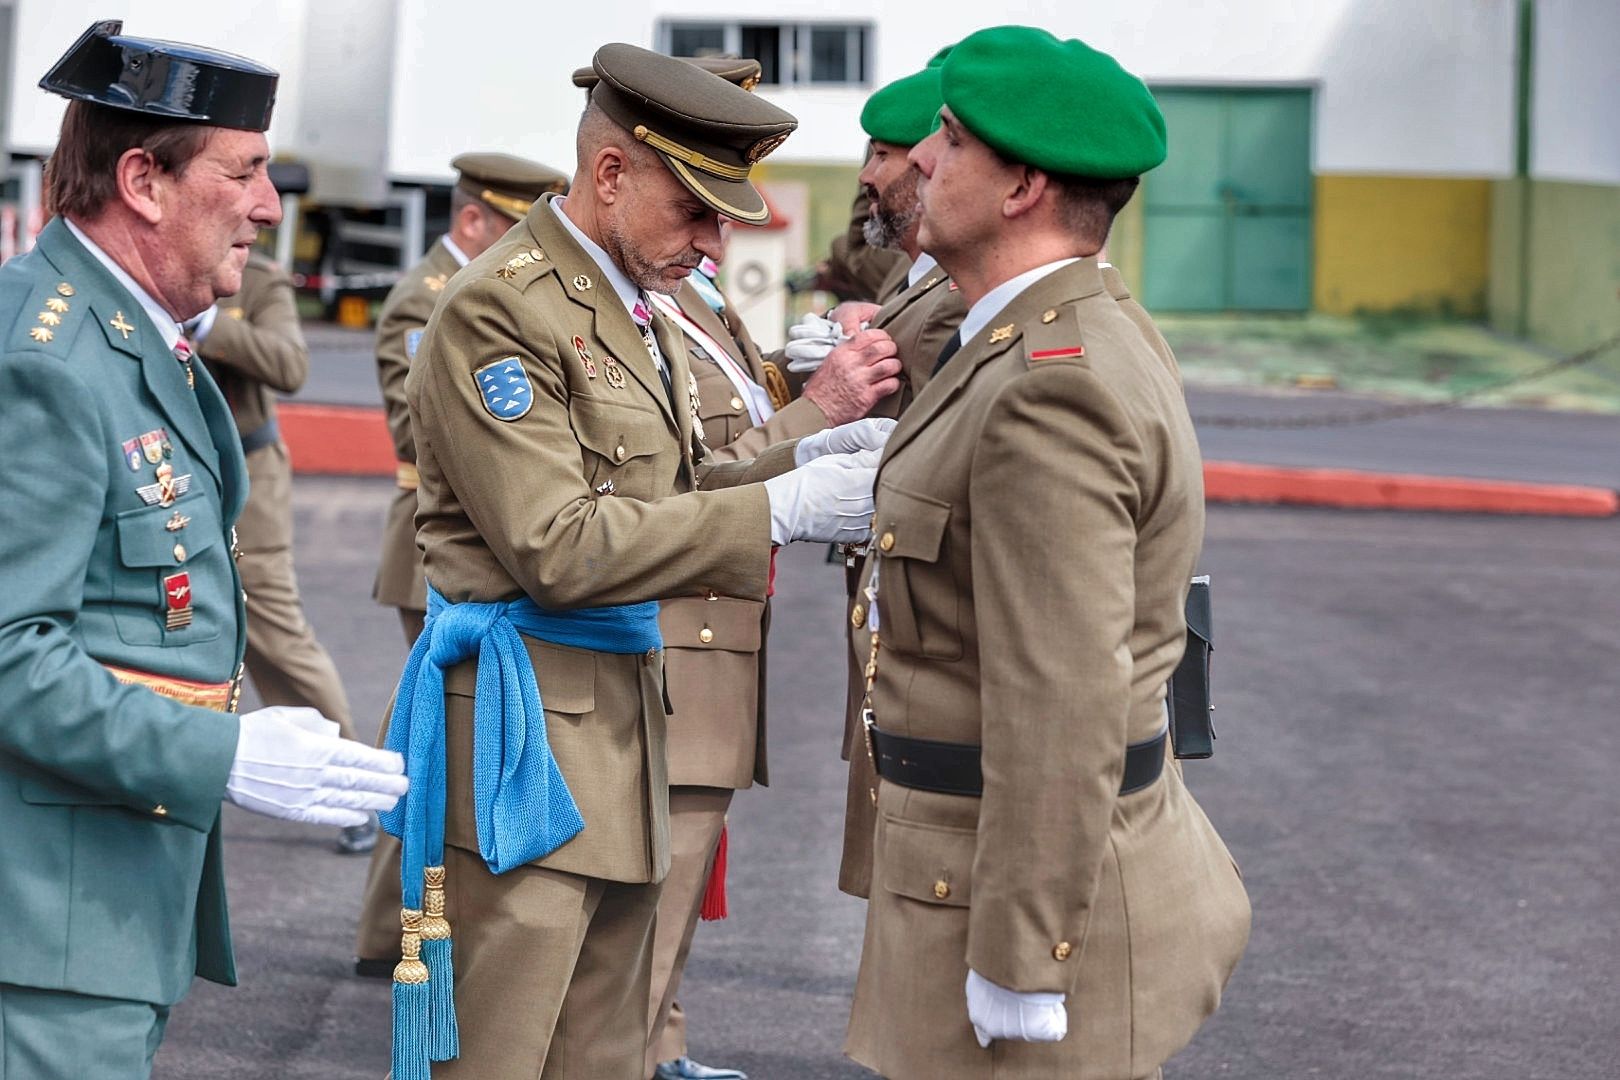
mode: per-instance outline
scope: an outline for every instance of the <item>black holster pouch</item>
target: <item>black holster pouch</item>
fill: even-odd
[[[1184,655],[1168,683],[1167,704],[1173,753],[1177,759],[1199,759],[1212,757],[1215,736],[1211,695],[1212,614],[1209,576],[1193,578],[1186,602],[1187,641]]]

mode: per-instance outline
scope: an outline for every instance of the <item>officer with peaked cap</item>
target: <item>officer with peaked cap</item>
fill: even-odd
[[[190,45],[125,36],[115,20],[92,25],[39,84],[71,99],[47,172],[52,219],[31,252],[0,267],[0,461],[0,499],[11,515],[0,548],[8,578],[0,597],[0,899],[7,927],[0,959],[0,1061],[5,1075],[40,1080],[147,1078],[170,1011],[195,976],[235,982],[220,846],[221,799],[280,818],[347,826],[393,804],[405,787],[399,756],[337,738],[335,725],[313,710],[276,707],[236,716],[245,625],[231,529],[247,493],[242,449],[225,399],[182,338],[180,324],[237,289],[256,230],[279,221],[279,201],[265,174],[266,137],[278,76],[252,61]]]
[[[380,603],[397,608],[408,646],[416,642],[426,615],[426,588],[415,524],[417,476],[416,454],[404,389],[406,376],[436,302],[451,277],[508,231],[542,195],[566,191],[568,176],[545,165],[502,152],[463,153],[450,162],[458,177],[451,194],[450,228],[390,291],[380,311],[375,342],[377,372],[396,455],[396,495],[388,510],[372,597]],[[369,976],[388,977],[399,958],[399,849],[397,841],[385,836],[377,843],[368,872],[356,939],[356,973]]]
[[[1155,1076],[1212,1011],[1247,942],[1250,907],[1232,858],[1166,755],[1165,685],[1185,647],[1184,603],[1203,537],[1203,495],[1197,442],[1174,372],[1105,285],[1096,256],[1140,175],[1165,158],[1165,124],[1147,88],[1105,54],[1034,28],[1003,27],[975,33],[954,48],[941,69],[941,127],[910,151],[922,175],[920,240],[957,282],[969,311],[933,378],[901,419],[884,453],[874,514],[875,552],[860,583],[870,605],[856,637],[867,658],[865,732],[878,779],[871,896],[846,1052],[893,1080],[941,1076],[1131,1080]]]
[[[647,290],[673,291],[703,256],[718,256],[720,216],[761,224],[770,214],[749,170],[793,131],[794,118],[726,81],[679,60],[618,43],[599,49],[592,64],[600,78],[579,126],[577,169],[567,197],[550,197],[446,286],[405,381],[420,474],[417,520],[429,587],[428,619],[401,682],[386,742],[405,749],[419,787],[383,825],[403,838],[402,957],[395,974],[395,1075],[448,1077],[642,1080],[654,916],[669,861],[664,686],[656,601],[686,594],[764,599],[773,543],[861,539],[868,531],[876,442],[857,430],[810,448],[784,442],[749,460],[716,464],[703,443],[693,379],[676,332],[646,301]]]
[[[712,918],[724,910],[725,860],[718,855],[734,790],[767,782],[765,641],[770,619],[767,601],[706,595],[663,601],[659,621],[666,645],[666,677],[672,706],[667,743],[670,793],[670,872],[663,885],[654,936],[646,1074],[656,1080],[725,1080],[743,1077],[739,1070],[706,1066],[688,1057],[685,1011],[676,997],[701,911]],[[832,351],[795,400],[773,398],[767,387],[786,388],[786,379],[772,373],[715,277],[718,267],[706,258],[673,293],[650,292],[655,309],[668,316],[679,332],[697,387],[701,428],[717,459],[745,458],[782,439],[803,437],[861,417],[895,385],[890,362],[848,347]],[[682,58],[747,89],[758,82],[761,65],[751,58]],[[589,88],[598,81],[593,68],[575,71],[574,84]]]
[[[566,191],[568,176],[544,165],[502,152],[463,153],[450,162],[458,177],[451,193],[450,228],[389,292],[379,315],[376,339],[377,372],[397,459],[396,478],[398,493],[389,510],[372,597],[378,602],[398,609],[408,644],[414,643],[426,614],[425,586],[414,521],[417,479],[414,447],[404,393],[405,377],[432,310],[450,277],[495,242],[545,194]]]

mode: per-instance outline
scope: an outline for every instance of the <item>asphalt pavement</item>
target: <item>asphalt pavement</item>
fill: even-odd
[[[1594,1080],[1615,1076],[1620,1052],[1620,794],[1610,775],[1620,755],[1620,726],[1609,713],[1620,694],[1620,522],[1237,508],[1212,509],[1202,569],[1215,577],[1217,756],[1185,765],[1189,783],[1242,865],[1255,908],[1254,938],[1217,1015],[1165,1071],[1169,1079],[1314,1077]],[[700,926],[683,990],[694,1057],[745,1068],[755,1080],[850,1080],[871,1075],[840,1057],[864,908],[834,888],[844,783],[837,751],[843,683],[841,574],[812,546],[784,552],[771,637],[771,787],[741,794],[732,813],[730,919]],[[231,990],[200,983],[176,1011],[156,1069],[158,1079],[380,1080],[387,1068],[389,984],[347,974],[364,861],[330,854],[328,831],[272,822],[226,808],[227,863],[242,985]],[[386,481],[300,477],[295,484],[299,572],[311,619],[346,676],[362,732],[373,733],[405,654],[395,616],[368,600],[378,536],[391,489]],[[1553,423],[1515,450],[1516,426],[1497,428],[1502,458],[1527,461],[1546,451],[1562,469],[1588,452]]]

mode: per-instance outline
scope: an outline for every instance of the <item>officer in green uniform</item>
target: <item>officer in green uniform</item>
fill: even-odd
[[[0,593],[0,900],[7,926],[0,954],[0,1070],[8,1080],[127,1080],[147,1077],[171,1008],[194,976],[234,983],[220,847],[220,800],[286,819],[345,826],[392,805],[405,788],[399,757],[336,737],[335,725],[313,710],[275,708],[234,716],[245,634],[231,530],[246,495],[244,459],[224,397],[182,340],[179,324],[237,289],[253,235],[281,217],[264,165],[277,74],[248,60],[194,46],[122,36],[119,21],[94,24],[45,75],[41,87],[71,98],[47,176],[53,219],[32,251],[0,268],[0,499],[9,516],[0,544],[8,584]]]

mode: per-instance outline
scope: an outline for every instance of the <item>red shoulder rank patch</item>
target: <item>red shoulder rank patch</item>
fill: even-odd
[[[1032,361],[1040,361],[1058,359],[1078,358],[1084,356],[1084,347],[1077,345],[1070,347],[1031,351],[1028,358]]]

